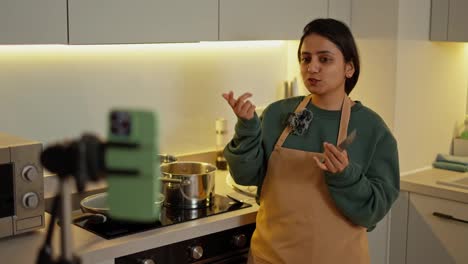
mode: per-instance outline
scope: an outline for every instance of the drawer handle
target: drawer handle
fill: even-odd
[[[444,219],[456,221],[464,223],[468,223],[468,221],[466,220],[461,219],[453,217],[452,215],[448,215],[443,213],[437,212],[433,212],[433,215],[440,218],[444,218]]]

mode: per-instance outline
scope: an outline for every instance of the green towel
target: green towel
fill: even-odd
[[[464,156],[459,156],[444,154],[437,154],[436,158],[436,162],[446,162],[458,164],[467,166],[468,164],[468,157]]]
[[[468,170],[468,166],[456,163],[440,161],[436,161],[434,162],[433,163],[433,167],[443,169],[456,171],[463,172],[467,172]]]

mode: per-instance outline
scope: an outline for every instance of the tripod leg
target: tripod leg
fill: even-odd
[[[71,216],[72,212],[71,205],[71,188],[72,186],[71,177],[65,177],[61,182],[60,188],[61,196],[61,230],[61,254],[62,252],[61,258],[66,261],[72,262],[73,258],[73,252],[72,238],[71,227],[72,223]]]

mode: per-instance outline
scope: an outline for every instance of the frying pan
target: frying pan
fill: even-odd
[[[80,201],[80,207],[83,213],[83,214],[73,219],[73,221],[76,222],[88,219],[89,221],[104,222],[107,220],[109,209],[107,202],[107,192],[105,192],[92,195],[88,196]],[[157,157],[160,163],[165,163],[174,162],[178,160],[175,156],[168,154],[158,154]],[[160,193],[154,206],[162,206],[165,199],[164,195]]]
[[[80,201],[80,207],[83,213],[83,214],[73,220],[74,222],[78,222],[87,219],[97,222],[105,222],[109,216],[109,208],[107,203],[107,199],[108,193],[104,192],[88,196]],[[164,195],[160,193],[157,201],[154,202],[155,206],[162,206],[164,199]]]
[[[107,196],[108,196],[107,192],[102,192],[104,193],[100,193],[92,195],[86,197],[80,201],[80,207],[83,213],[88,213],[99,214],[108,215],[109,209],[109,208],[107,204]]]

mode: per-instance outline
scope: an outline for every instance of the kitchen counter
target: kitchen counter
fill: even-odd
[[[114,263],[114,258],[146,250],[225,230],[256,222],[255,221],[258,206],[253,199],[246,196],[245,202],[252,204],[252,207],[242,209],[230,212],[172,225],[114,239],[110,240],[105,239],[74,225],[72,225],[74,254],[80,256],[83,264],[95,263],[106,264],[110,264]],[[46,229],[43,229],[38,231],[9,238],[0,239],[0,257],[2,263],[19,263],[24,264],[31,263],[35,263],[37,252],[45,238]],[[223,195],[234,192],[226,183],[226,177],[228,173],[225,170],[216,172],[215,193]],[[59,253],[59,228],[56,228],[54,236],[53,250],[55,254]],[[50,215],[46,213],[46,221],[49,221]]]
[[[468,173],[465,173],[447,170],[433,168],[409,174],[400,178],[400,187],[402,191],[412,192],[460,202],[468,203],[468,189],[458,187],[454,187],[438,183],[438,181],[443,181],[460,179],[468,176]]]
[[[81,257],[83,264],[95,263],[102,264],[114,264],[114,258],[142,251],[217,232],[255,222],[258,206],[253,198],[245,197],[246,202],[252,204],[252,207],[212,216],[200,219],[172,225],[110,240],[104,239],[74,225],[72,227],[74,253]],[[440,169],[428,169],[401,177],[401,190],[462,202],[468,204],[468,189],[442,185],[436,182],[443,179],[455,179],[464,177],[468,174]],[[0,239],[0,257],[2,263],[35,263],[37,252],[44,240],[46,229],[10,238]],[[215,193],[224,195],[234,192],[226,183],[227,171],[217,171],[216,178]],[[59,231],[57,227],[54,237],[53,251],[55,255],[59,253]],[[46,214],[46,220],[49,221],[50,215]]]

